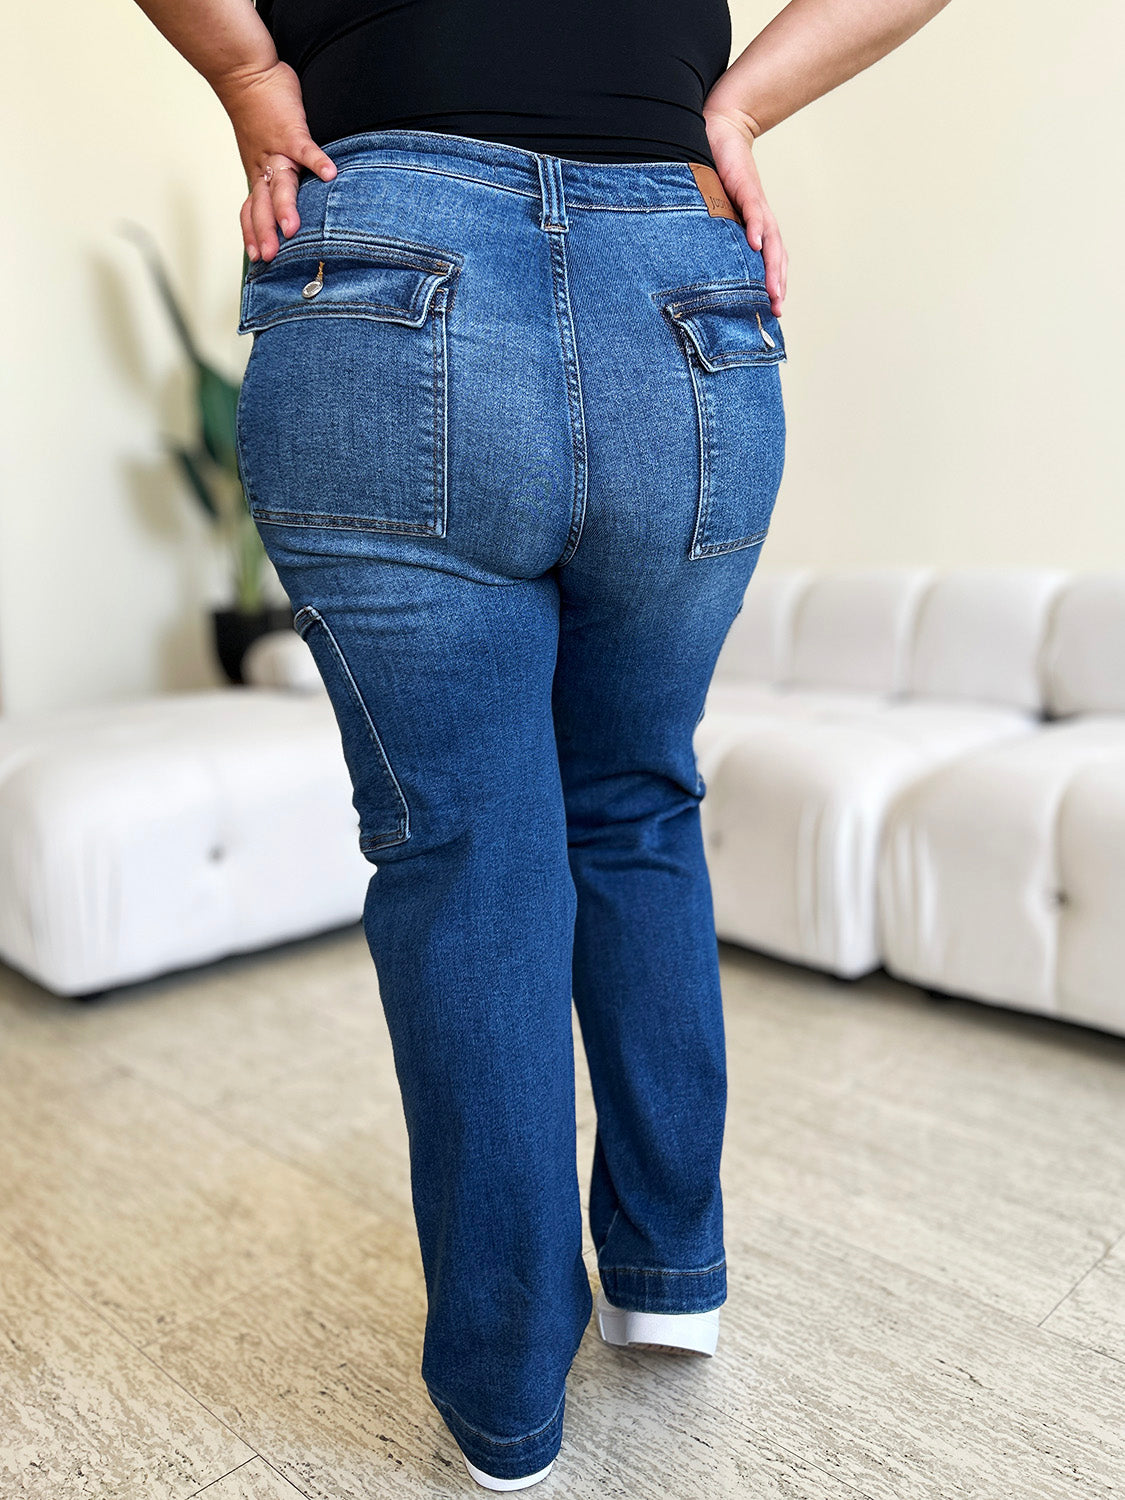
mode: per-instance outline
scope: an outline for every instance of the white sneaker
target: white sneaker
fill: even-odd
[[[478,1484],[489,1490],[509,1492],[523,1489],[539,1482],[549,1476],[554,1464],[554,1460],[539,1472],[517,1479],[503,1479],[490,1476],[477,1468],[462,1454],[469,1473]]]
[[[636,1346],[663,1352],[690,1353],[713,1356],[717,1347],[720,1309],[688,1314],[665,1314],[635,1311],[617,1308],[599,1291],[596,1308],[599,1333],[604,1341],[614,1346]]]

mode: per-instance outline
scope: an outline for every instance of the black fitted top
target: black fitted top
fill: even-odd
[[[701,111],[704,99],[729,62],[732,29],[726,0],[425,0],[258,0],[258,11],[273,35],[279,56],[298,72],[312,138],[322,146],[349,135],[385,128],[421,129],[470,136],[561,156],[602,162],[701,161],[714,168]]]

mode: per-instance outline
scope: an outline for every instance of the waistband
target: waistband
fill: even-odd
[[[567,210],[598,209],[639,210],[686,209],[739,219],[713,169],[702,163],[660,161],[636,163],[594,162],[536,152],[505,143],[449,133],[414,129],[388,128],[343,137],[321,147],[341,171],[397,166],[478,182],[540,200],[544,206],[544,222],[564,224]],[[302,168],[301,179],[315,174]]]

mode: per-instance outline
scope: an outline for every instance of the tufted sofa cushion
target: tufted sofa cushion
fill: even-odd
[[[1017,741],[978,750],[917,780],[894,802],[888,817],[878,870],[879,938],[886,968],[906,979],[951,992],[1125,1030],[1122,990],[1125,961],[1125,718],[1091,716],[1045,727]]]
[[[350,785],[328,696],[248,688],[170,695],[0,722],[0,956],[57,993],[82,994],[358,920],[372,868],[360,853]]]
[[[1125,574],[1074,578],[1059,594],[1044,651],[1044,673],[1048,711],[1058,716],[1080,713],[1125,713]]]

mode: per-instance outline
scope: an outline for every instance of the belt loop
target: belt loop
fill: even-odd
[[[536,153],[541,191],[542,206],[539,227],[544,230],[565,232],[568,227],[562,177],[562,163],[559,158],[551,155]]]

